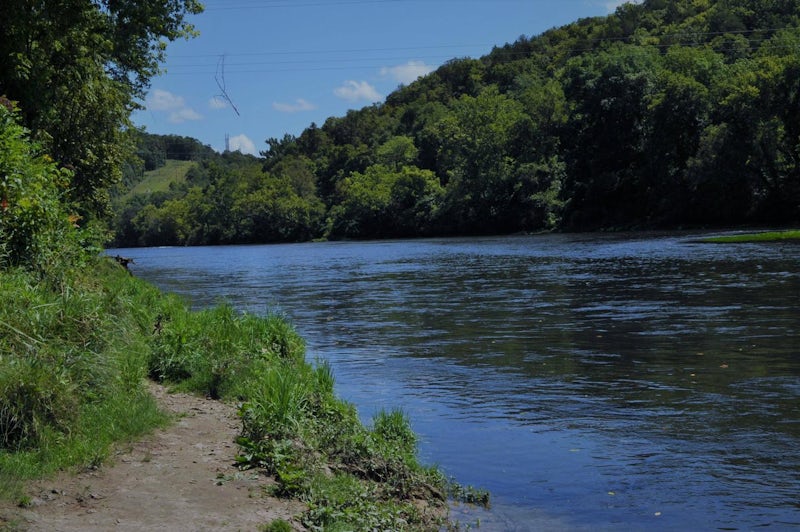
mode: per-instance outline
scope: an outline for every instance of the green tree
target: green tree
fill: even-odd
[[[391,184],[389,204],[387,209],[389,220],[391,236],[396,237],[428,236],[433,233],[438,222],[439,212],[443,200],[444,190],[435,174],[429,170],[420,169],[414,166],[401,166],[397,171]]]
[[[650,98],[645,145],[643,149],[646,156],[640,179],[641,185],[647,189],[640,195],[647,205],[649,221],[653,223],[674,223],[686,218],[686,208],[691,202],[692,190],[687,178],[687,169],[689,162],[696,154],[704,129],[709,124],[711,107],[710,92],[705,86],[695,80],[673,72],[665,71],[659,76],[658,89]]]
[[[505,232],[516,229],[518,212],[515,206],[519,198],[520,187],[516,172],[516,162],[511,155],[511,146],[516,137],[516,132],[527,119],[521,103],[499,93],[496,87],[488,87],[476,97],[464,95],[453,103],[451,113],[439,122],[438,129],[442,142],[439,155],[450,172],[443,215],[452,232]]]
[[[418,154],[418,150],[414,144],[413,139],[407,136],[395,136],[376,148],[376,156],[378,163],[393,167],[400,167],[404,165],[412,164],[416,161]]]
[[[410,166],[392,167],[384,165],[372,165],[364,173],[356,172],[339,182],[339,195],[343,200],[331,209],[329,235],[333,238],[375,238],[428,235],[436,218],[443,190],[433,172]]]
[[[566,134],[571,139],[566,157],[568,180],[564,189],[569,199],[565,214],[567,223],[573,227],[595,227],[605,225],[623,225],[646,219],[648,212],[647,200],[640,195],[647,187],[640,181],[646,161],[644,146],[646,139],[649,97],[653,90],[660,60],[659,51],[654,48],[615,44],[604,52],[580,57],[570,61],[564,71],[565,94],[575,105]]]
[[[25,0],[8,0],[4,4],[0,25],[0,94],[19,102],[23,123],[58,163],[74,171],[71,193],[73,199],[78,200],[84,213],[104,213],[108,202],[107,189],[122,176],[120,168],[131,149],[125,134],[130,127],[129,116],[138,99],[143,98],[151,77],[158,72],[158,64],[164,57],[165,41],[193,35],[194,29],[185,20],[186,15],[198,13],[203,9],[197,0],[43,0],[35,3]]]

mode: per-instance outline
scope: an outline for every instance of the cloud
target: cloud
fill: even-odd
[[[223,99],[219,97],[215,96],[208,100],[208,106],[212,109],[217,110],[227,108],[228,106],[227,102]]]
[[[293,113],[312,110],[317,109],[315,105],[301,98],[295,99],[295,103],[284,103],[274,102],[272,105],[275,110],[286,113]]]
[[[375,88],[365,81],[361,81],[347,80],[342,87],[335,88],[334,94],[338,97],[351,102],[355,102],[362,100],[372,102],[378,102],[384,98],[377,92]]]
[[[186,121],[202,119],[201,115],[186,105],[184,98],[161,89],[154,89],[148,96],[146,100],[146,108],[152,111],[158,111],[169,112],[169,116],[168,120],[172,123],[181,123]]]
[[[154,89],[148,96],[146,102],[147,108],[154,111],[169,111],[185,107],[185,102],[183,98],[175,95],[167,91],[159,89]]]
[[[421,61],[410,61],[403,65],[399,65],[392,67],[385,67],[381,69],[381,75],[390,77],[403,84],[409,84],[415,81],[420,77],[432,72],[435,69]]]
[[[240,134],[229,138],[229,146],[231,151],[239,151],[246,154],[256,155],[256,148],[254,142],[244,134]]]
[[[185,122],[186,121],[193,121],[202,119],[202,115],[190,108],[186,107],[170,113],[169,117],[169,121],[176,124]]]

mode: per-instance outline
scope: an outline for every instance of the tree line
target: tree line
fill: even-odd
[[[640,4],[624,4],[608,17],[589,18],[496,48],[480,59],[454,58],[434,72],[394,91],[383,102],[311,125],[300,134],[268,139],[260,158],[229,154],[206,156],[183,182],[166,193],[124,199],[117,204],[116,228],[118,245],[207,244],[298,241],[319,238],[378,238],[525,232],[557,229],[579,230],[795,223],[800,219],[800,4],[792,0],[646,0]]]

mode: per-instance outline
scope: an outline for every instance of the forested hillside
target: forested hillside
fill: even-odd
[[[496,48],[480,59],[453,59],[434,72],[389,95],[385,102],[311,125],[297,137],[269,138],[262,159],[231,154],[204,158],[183,184],[164,194],[130,198],[117,206],[118,245],[205,244],[494,233],[559,229],[575,230],[798,222],[800,210],[800,4],[793,0],[646,0],[639,5],[625,4],[609,17],[586,19]]]

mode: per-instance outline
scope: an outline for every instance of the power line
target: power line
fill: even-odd
[[[305,50],[297,50],[291,51],[285,50],[258,52],[246,52],[231,54],[226,54],[230,57],[245,56],[278,55],[320,55],[327,54],[377,52],[393,52],[419,50],[441,49],[450,48],[483,47],[493,46],[493,44],[482,43],[472,44],[453,44],[426,46],[415,46],[395,47],[377,48],[373,47],[367,48],[345,49]],[[220,53],[208,53],[206,54],[179,54],[171,55],[170,57],[188,58],[211,57],[218,58]]]
[[[297,72],[338,71],[352,70],[356,68],[371,69],[380,69],[387,68],[385,61],[392,60],[397,58],[366,58],[362,59],[342,59],[336,60],[302,61],[252,62],[229,63],[228,66],[238,66],[243,68],[226,70],[226,74],[284,73]],[[188,64],[186,65],[172,65],[165,75],[185,76],[190,75],[205,75],[214,74],[213,65],[199,64]],[[647,44],[640,44],[636,46],[661,49],[666,49],[676,46],[696,48],[711,45],[707,42],[685,42],[681,43]],[[501,50],[494,53],[494,58],[511,61],[532,56],[532,52],[505,52]],[[558,49],[554,51],[572,55],[597,50],[593,47],[584,47],[580,48]],[[746,39],[742,44],[746,43],[749,49],[754,50],[766,42],[762,39]],[[421,59],[456,60],[460,57],[446,56],[422,56]],[[790,50],[796,49],[794,45],[781,45],[776,43],[772,45],[777,49]],[[338,66],[310,66],[318,63],[332,63],[330,62],[346,63]],[[259,66],[274,66],[277,68],[251,68]],[[423,64],[422,66],[433,68],[435,66]],[[173,71],[172,68],[185,70]],[[374,61],[384,61],[380,64]]]
[[[367,48],[308,50],[278,50],[258,52],[226,53],[226,57],[284,55],[313,55],[379,52],[398,52],[405,51],[461,48],[492,47],[512,45],[515,43],[508,43],[501,45],[494,43],[464,43],[460,44],[447,44],[427,46],[411,46],[378,48],[372,47]],[[674,33],[649,36],[649,35],[642,36],[662,39],[676,37],[694,36],[705,37],[728,35],[741,35],[751,33],[766,33],[798,28],[792,26],[779,28],[760,28],[756,29],[708,32],[700,32],[688,30]],[[605,42],[629,41],[635,37],[633,36],[585,38],[578,36],[568,37],[588,42]],[[207,53],[203,54],[178,54],[170,55],[171,58],[191,58],[212,57],[216,60],[223,53]],[[531,37],[531,41],[544,36],[547,32],[536,37]]]

